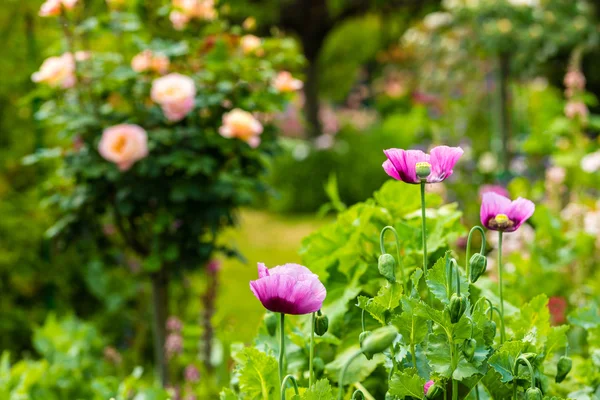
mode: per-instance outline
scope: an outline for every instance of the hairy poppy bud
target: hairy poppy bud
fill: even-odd
[[[541,400],[544,398],[540,389],[536,387],[533,388],[531,388],[527,389],[526,394],[526,399],[529,400]]]
[[[396,268],[396,261],[392,255],[388,254],[382,254],[378,260],[378,269],[381,275],[386,278],[389,282],[393,283],[396,282],[395,272]]]
[[[427,177],[431,174],[431,164],[427,162],[419,162],[415,164],[415,169],[417,177],[422,181],[426,181]]]
[[[369,335],[365,338],[363,342],[361,347],[364,353],[375,354],[380,353],[384,351],[392,345],[398,334],[397,328],[391,325],[387,325],[389,326],[382,327],[375,330]]]
[[[471,338],[469,339],[465,339],[464,343],[463,344],[463,354],[467,360],[471,361],[473,358],[475,351],[477,343],[475,339]]]
[[[451,297],[449,307],[450,318],[452,323],[457,323],[460,319],[466,310],[467,306],[467,297],[454,293]]]
[[[278,320],[277,316],[275,313],[269,312],[265,314],[263,318],[267,331],[270,336],[275,336],[277,330]]]
[[[485,322],[483,329],[483,331],[484,339],[488,342],[493,342],[494,339],[496,335],[497,330],[497,326],[495,322],[493,320],[489,320]]]
[[[483,255],[479,253],[476,253],[471,256],[470,261],[470,278],[471,282],[475,283],[479,278],[486,270],[487,266],[487,258]]]
[[[353,393],[352,398],[351,400],[365,400],[364,394],[359,390],[358,390]]]
[[[362,350],[363,348],[363,344],[366,338],[370,336],[373,333],[370,331],[363,331],[359,336],[359,343],[361,347]],[[373,354],[366,352],[363,349],[363,353],[368,360],[370,360],[373,358]]]
[[[572,366],[572,359],[566,356],[562,356],[559,360],[557,366],[557,373],[555,378],[555,382],[558,383],[562,382],[564,380],[571,370]]]
[[[439,384],[432,381],[430,381],[425,384],[425,398],[428,399],[435,399],[439,397],[443,393],[443,389],[442,388]]]
[[[326,315],[322,314],[321,310],[319,310],[315,318],[314,331],[314,333],[318,335],[318,336],[322,336],[327,332],[328,328],[328,318]]]

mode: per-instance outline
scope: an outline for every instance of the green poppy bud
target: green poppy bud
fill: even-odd
[[[396,266],[396,261],[392,255],[388,254],[382,254],[378,260],[378,269],[381,275],[386,278],[389,282],[394,283],[396,280],[395,274]]]
[[[354,392],[352,397],[351,400],[365,400],[364,394],[359,390],[358,390]]]
[[[541,400],[543,399],[543,395],[540,389],[536,387],[532,388],[527,389],[526,394],[526,399],[529,400]]]
[[[572,359],[566,356],[562,356],[559,360],[557,366],[557,373],[555,378],[555,382],[558,383],[562,382],[564,380],[571,370],[572,366]]]
[[[313,329],[314,329],[314,333],[318,335],[318,336],[322,336],[327,332],[328,328],[328,318],[326,315],[322,314],[321,310],[319,310],[315,318],[315,323]]]
[[[373,333],[370,331],[363,331],[359,336],[359,342],[362,350],[363,346],[363,343],[367,337],[368,337]],[[373,358],[373,354],[366,352],[363,349],[363,353],[368,360],[370,360]]]
[[[387,325],[389,326],[382,327],[375,330],[369,335],[366,337],[362,343],[362,347],[363,353],[375,354],[380,353],[384,351],[392,345],[398,334],[397,328],[391,325]]]
[[[426,393],[425,396],[426,399],[433,399],[440,398],[443,393],[443,388],[436,382],[428,388]]]
[[[486,342],[493,342],[494,339],[496,335],[497,330],[497,326],[495,322],[493,320],[489,320],[485,322],[483,329],[484,340],[485,338]]]
[[[467,308],[467,300],[466,296],[458,295],[455,292],[451,297],[449,307],[450,318],[452,323],[457,323],[465,312]]]
[[[264,315],[263,320],[267,329],[268,334],[271,336],[275,336],[277,329],[278,323],[278,319],[276,314],[271,312],[269,312]]]
[[[427,162],[417,162],[415,166],[415,169],[417,177],[422,181],[426,181],[427,177],[430,175],[431,171],[431,164]]]
[[[487,258],[483,255],[479,253],[476,253],[471,256],[470,261],[470,279],[472,283],[475,283],[479,278],[486,270],[487,266]]]
[[[473,358],[475,351],[477,343],[475,339],[471,338],[469,339],[465,339],[464,343],[463,344],[463,354],[467,360],[471,361]]]

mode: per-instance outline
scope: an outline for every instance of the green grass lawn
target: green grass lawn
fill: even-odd
[[[257,262],[263,262],[269,267],[290,262],[300,263],[301,259],[298,253],[302,239],[309,234],[328,222],[327,218],[319,219],[313,215],[305,216],[282,216],[263,211],[245,210],[241,213],[240,227],[226,233],[226,238],[240,250],[248,260],[247,265],[235,260],[224,261],[217,304],[218,311],[214,322],[219,331],[219,335],[232,341],[250,342],[255,335],[265,310],[251,292],[249,286],[249,281],[257,278]]]

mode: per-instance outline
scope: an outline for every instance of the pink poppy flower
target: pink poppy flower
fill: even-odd
[[[440,182],[452,175],[454,166],[463,153],[463,150],[459,147],[437,146],[431,150],[430,155],[418,150],[388,149],[383,151],[387,159],[382,165],[386,173],[393,178],[411,184],[417,184],[421,183],[421,179],[417,175],[417,166],[427,168],[431,171],[424,181],[427,183],[435,183]]]
[[[534,203],[529,200],[520,197],[512,202],[509,198],[505,197],[493,192],[483,193],[480,214],[481,223],[489,229],[499,231],[508,232],[512,232],[516,230],[529,218],[533,215],[535,208]]]
[[[250,287],[255,296],[259,299],[265,308],[273,312],[296,315],[307,314],[318,311],[322,306],[326,296],[326,289],[317,276],[304,266],[297,264],[286,264],[269,269],[262,263],[258,263],[258,279],[250,282]]]

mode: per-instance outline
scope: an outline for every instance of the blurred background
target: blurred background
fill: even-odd
[[[535,239],[548,250],[543,259],[552,265],[581,265],[591,278],[597,269],[600,221],[600,148],[598,12],[594,1],[532,0],[222,0],[203,4],[215,12],[214,16],[185,15],[186,5],[182,1],[98,0],[63,1],[55,15],[51,15],[52,0],[4,0],[0,13],[3,59],[0,68],[0,342],[4,355],[0,383],[1,398],[11,399],[98,398],[116,388],[154,387],[135,366],[153,367],[151,285],[145,277],[158,271],[116,238],[123,233],[106,215],[106,193],[101,176],[115,176],[117,168],[94,170],[76,165],[68,152],[79,151],[77,132],[99,132],[111,124],[128,121],[168,132],[176,128],[152,114],[128,118],[108,92],[122,89],[121,98],[138,96],[141,89],[133,56],[147,50],[169,56],[174,71],[196,71],[196,107],[202,120],[178,123],[177,128],[216,133],[223,113],[237,107],[258,112],[265,129],[260,156],[244,148],[244,165],[262,165],[259,189],[244,189],[244,200],[232,200],[212,233],[228,250],[212,247],[191,267],[178,269],[169,285],[167,316],[175,335],[164,332],[166,344],[175,354],[171,381],[196,382],[195,372],[217,376],[195,392],[201,399],[227,383],[230,343],[250,343],[261,323],[264,310],[248,289],[248,281],[256,278],[256,261],[272,265],[301,261],[302,238],[333,221],[336,214],[371,197],[389,177],[382,171],[383,149],[393,147],[427,149],[433,145],[461,146],[466,152],[450,181],[430,188],[449,202],[458,201],[466,227],[478,223],[478,193],[484,184],[536,200],[544,232]],[[86,121],[95,108],[72,110],[74,104],[88,101],[85,94],[64,101],[44,76],[31,79],[45,59],[71,51],[91,52],[90,78],[104,84],[90,87],[90,97],[102,100],[96,121]],[[137,180],[159,192],[173,190],[169,179],[156,180],[143,161]],[[95,190],[93,203],[71,197],[82,183]],[[284,69],[301,82],[280,86],[271,78]],[[244,79],[251,83],[238,90],[238,75],[247,70],[271,72]],[[567,288],[546,287],[537,289],[564,298]],[[255,82],[275,82],[276,90],[254,87]],[[200,111],[206,106],[218,114],[212,121]],[[86,83],[85,61],[76,61],[83,66],[76,77]],[[75,220],[79,227],[65,237],[62,233]],[[535,240],[525,232],[515,246]],[[218,58],[219,43],[232,52]],[[94,54],[107,54],[99,68]],[[200,269],[210,258],[218,267]],[[230,88],[218,77],[229,73]],[[93,225],[98,227],[96,236],[84,232]],[[189,162],[183,157],[160,165]],[[108,164],[98,156],[89,163]],[[82,213],[78,201],[90,206]],[[549,251],[564,246],[557,256]],[[170,175],[167,166],[157,174]],[[15,383],[26,372],[29,379]],[[134,222],[124,232],[136,229]]]

